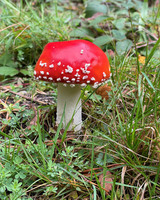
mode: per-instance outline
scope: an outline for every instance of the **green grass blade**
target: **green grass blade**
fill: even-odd
[[[145,67],[146,67],[153,56],[155,52],[158,47],[160,42],[160,38],[159,38],[152,49],[145,62]]]
[[[65,106],[64,109],[60,123],[59,123],[57,131],[55,136],[53,140],[53,145],[51,150],[50,159],[51,160],[52,160],[56,145],[58,137],[59,137],[60,131],[62,129],[64,116],[65,114]]]
[[[155,91],[155,89],[152,83],[148,77],[144,72],[141,72],[147,81],[151,88]]]
[[[92,184],[93,190],[93,200],[97,200],[97,194],[96,187],[93,185]]]

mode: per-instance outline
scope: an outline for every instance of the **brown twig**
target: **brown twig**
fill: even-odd
[[[38,100],[34,99],[36,98],[28,97],[19,93],[14,92],[8,89],[9,90],[5,90],[5,92],[9,92],[15,95],[17,95],[28,100],[41,104],[49,105],[48,104],[48,103]],[[2,86],[2,88],[3,88],[3,87]]]
[[[13,24],[0,30],[0,32],[4,31],[5,30],[14,26],[16,26],[24,23],[18,22],[20,23]]]
[[[141,45],[137,44],[136,48],[138,49],[143,47],[147,47],[145,46],[156,43],[158,41],[152,41]],[[134,48],[135,50],[135,47]]]

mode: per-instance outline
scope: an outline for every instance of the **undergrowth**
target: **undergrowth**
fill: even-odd
[[[159,35],[159,4],[148,5],[148,1],[123,1],[119,0],[113,1],[53,1],[12,1],[2,0],[0,4],[0,31],[1,35],[0,64],[0,173],[0,199],[22,200],[43,199],[58,199],[65,200],[78,199],[89,200],[124,199],[129,200],[160,199],[160,182],[159,178],[160,166],[159,162],[160,158],[160,71],[159,46],[160,42]],[[55,85],[43,82],[38,82],[33,79],[34,66],[45,44],[49,42],[65,40],[79,38],[90,40],[102,48],[108,56],[111,66],[112,75],[108,83],[111,88],[108,100],[104,100],[88,85],[83,91],[83,129],[79,135],[61,129],[61,123],[55,127],[56,105],[57,93]]]

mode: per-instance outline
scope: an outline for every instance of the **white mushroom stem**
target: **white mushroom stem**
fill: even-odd
[[[62,83],[58,83],[58,88],[57,107],[57,123],[59,124],[62,118],[64,112],[63,123],[63,128],[66,128],[67,125],[70,121],[71,123],[68,130],[72,130],[77,131],[81,130],[82,124],[82,109],[80,95],[81,97],[81,89],[79,85],[75,85],[75,87],[70,87],[70,85],[65,86],[64,87]]]

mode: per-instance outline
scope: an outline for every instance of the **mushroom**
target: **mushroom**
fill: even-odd
[[[53,42],[49,43],[45,46],[43,51],[41,55],[36,64],[34,72],[34,77],[38,80],[53,82],[58,84],[57,110],[57,118],[56,120],[59,125],[61,120],[64,112],[63,123],[63,128],[66,128],[67,124],[70,122],[69,130],[73,130],[77,131],[81,130],[82,124],[82,109],[80,95],[81,97],[81,87],[85,87],[88,83],[94,87],[92,88],[97,88],[101,83],[106,81],[110,76],[110,67],[108,59],[106,55],[99,47],[92,43],[88,41],[82,40],[70,40],[72,41],[67,41]]]

